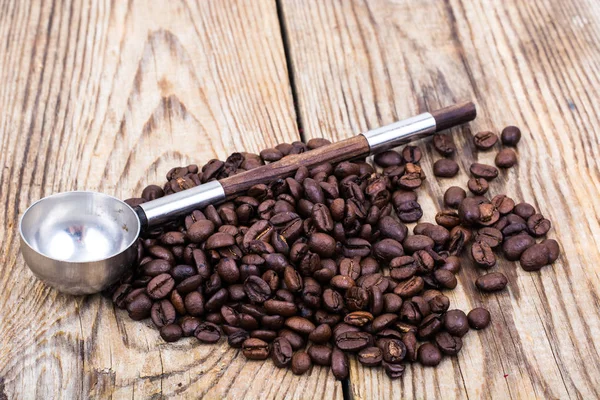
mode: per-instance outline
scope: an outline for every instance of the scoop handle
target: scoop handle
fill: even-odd
[[[289,155],[278,161],[216,181],[212,181],[192,188],[141,204],[136,210],[144,229],[156,226],[211,204],[217,204],[231,197],[245,192],[254,185],[261,183],[265,184],[293,175],[300,166],[310,168],[325,162],[336,163],[366,156],[390,149],[431,135],[442,130],[473,120],[476,116],[476,108],[472,102],[466,102],[419,115],[378,128],[366,132],[304,153]]]

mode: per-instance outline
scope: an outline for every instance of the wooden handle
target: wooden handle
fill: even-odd
[[[235,175],[231,176],[220,181],[221,184],[227,197],[245,192],[251,187],[261,183],[265,184],[281,178],[285,178],[293,175],[298,168],[302,166],[309,168],[322,163],[327,162],[335,163],[368,155],[370,150],[368,143],[363,135],[357,135],[350,138],[300,154],[289,155],[278,161]]]
[[[471,102],[465,102],[447,107],[431,112],[431,114],[436,121],[436,130],[437,132],[474,120],[477,114],[475,105]]]

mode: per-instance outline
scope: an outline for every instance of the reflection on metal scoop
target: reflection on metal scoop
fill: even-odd
[[[473,120],[476,115],[474,103],[463,103],[420,115],[382,127],[312,151],[288,156],[279,161],[217,181],[211,182],[145,203],[133,209],[123,201],[101,193],[77,191],[56,194],[40,200],[27,209],[20,220],[21,250],[26,263],[38,278],[62,292],[79,295],[99,292],[116,282],[137,259],[137,239],[142,231],[209,205],[219,203],[229,197],[241,194],[257,183],[267,183],[292,175],[300,166],[311,167],[324,162],[336,162],[366,156],[419,139],[429,136],[436,132]]]

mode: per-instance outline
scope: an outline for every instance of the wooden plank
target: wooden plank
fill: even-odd
[[[445,360],[436,370],[412,366],[402,380],[390,381],[380,369],[366,369],[353,360],[350,381],[353,398],[598,398],[600,394],[600,342],[594,339],[600,331],[599,307],[600,281],[598,274],[600,225],[600,190],[598,168],[600,125],[598,114],[599,68],[600,3],[590,0],[472,1],[448,0],[327,1],[283,0],[283,13],[302,125],[306,137],[321,136],[337,139],[411,115],[471,98],[478,104],[479,118],[468,127],[452,131],[461,154],[458,178],[438,180],[432,177],[431,163],[438,158],[428,140],[420,145],[427,149],[422,163],[429,178],[426,187],[418,191],[425,214],[423,221],[432,221],[444,190],[455,183],[465,187],[469,163],[475,160],[492,164],[495,152],[476,152],[470,140],[471,131],[498,130],[511,123],[522,127],[525,136],[519,146],[519,166],[503,174],[491,184],[490,193],[504,193],[531,202],[555,223],[550,237],[559,239],[563,252],[558,262],[538,273],[525,273],[513,263],[502,261],[498,268],[510,277],[510,290],[499,295],[484,295],[476,291],[472,282],[478,273],[468,264],[459,277],[459,286],[450,299],[457,308],[469,309],[482,304],[491,310],[493,322],[490,330],[469,333],[459,357]]]
[[[147,183],[163,183],[166,172],[173,166],[204,162],[213,157],[223,158],[235,150],[257,151],[281,142],[299,139],[275,4],[270,1],[219,1],[185,2],[132,0],[128,2],[49,1],[37,2],[8,1],[0,3],[0,194],[0,398],[154,398],[163,397],[248,398],[342,398],[341,387],[324,367],[300,378],[267,362],[247,362],[241,354],[225,345],[201,345],[193,338],[166,345],[149,322],[134,322],[100,295],[80,298],[61,295],[37,281],[26,267],[18,250],[17,218],[33,200],[58,191],[79,189],[98,190],[124,198],[140,193]]]

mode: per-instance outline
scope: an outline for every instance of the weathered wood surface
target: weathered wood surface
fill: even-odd
[[[491,184],[490,193],[505,193],[530,202],[555,223],[550,236],[559,240],[564,251],[558,262],[536,274],[524,272],[513,263],[504,261],[496,268],[510,276],[509,291],[494,295],[481,295],[472,284],[478,273],[471,265],[465,265],[450,301],[459,308],[469,309],[482,304],[490,309],[494,324],[485,331],[468,333],[459,358],[447,359],[435,370],[411,366],[403,380],[389,381],[381,369],[362,368],[353,360],[350,380],[351,394],[355,398],[600,398],[600,281],[597,269],[600,262],[600,178],[598,171],[600,120],[598,116],[600,8],[596,0],[475,1],[445,0],[317,1],[283,0],[283,12],[301,124],[306,138],[322,135],[335,140],[404,117],[471,98],[478,104],[479,118],[467,128],[452,131],[460,151],[461,174],[455,179],[435,180],[430,165],[438,156],[427,141],[423,167],[430,178],[419,194],[425,213],[424,221],[432,221],[444,190],[455,183],[466,187],[468,165],[473,159],[492,164],[495,152],[476,152],[470,140],[471,133],[482,129],[498,131],[510,123],[522,127],[525,136],[519,145],[519,166],[503,174]]]
[[[147,183],[164,183],[164,176],[171,167],[223,157],[236,150],[257,151],[283,141],[290,142],[299,138],[275,3],[271,1],[102,1],[30,1],[0,1],[0,243],[0,398],[157,398],[161,397],[250,398],[342,398],[342,389],[325,367],[299,378],[266,362],[248,362],[228,345],[203,346],[192,338],[173,344],[164,343],[150,322],[134,322],[100,295],[80,298],[61,295],[37,281],[24,264],[18,250],[17,218],[32,201],[55,192],[75,189],[100,190],[124,199],[140,192]]]

